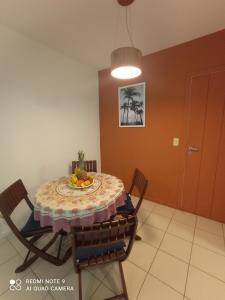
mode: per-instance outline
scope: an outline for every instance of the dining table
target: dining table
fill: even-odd
[[[69,183],[70,176],[65,176],[43,183],[38,189],[35,195],[34,212],[34,219],[40,222],[41,227],[52,226],[54,232],[58,232],[62,230],[66,232],[70,232],[72,226],[88,226],[98,222],[102,222],[110,219],[114,214],[115,216],[118,207],[124,205],[127,196],[125,190],[123,182],[118,177],[107,174],[92,172],[88,174],[93,176],[93,182],[89,187],[83,188],[73,188]]]

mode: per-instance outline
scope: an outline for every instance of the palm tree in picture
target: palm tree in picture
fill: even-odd
[[[123,110],[122,121],[121,120],[121,125],[125,124],[124,120],[125,118],[125,113],[127,109],[127,103],[125,103],[120,106],[120,110]]]
[[[135,116],[135,125],[138,125],[138,113],[137,112],[138,108],[138,104],[139,102],[135,100],[133,100],[131,104],[130,110],[132,110],[134,112]]]
[[[137,112],[136,110],[138,117],[139,115],[140,121],[140,125],[143,125],[143,119],[142,118],[144,110],[143,109],[143,101],[141,101],[138,103]]]
[[[132,103],[133,99],[135,96],[139,96],[139,98],[141,94],[137,90],[135,87],[129,87],[122,89],[122,94],[124,99],[127,99],[127,104],[126,108],[127,112],[126,121],[126,125],[128,125],[129,121],[129,115],[130,103]]]

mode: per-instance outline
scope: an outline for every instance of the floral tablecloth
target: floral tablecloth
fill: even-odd
[[[101,173],[92,173],[95,177],[92,186],[85,189],[73,189],[68,186],[68,177],[62,177],[58,179],[50,181],[40,186],[36,194],[36,199],[34,207],[34,219],[40,221],[41,226],[46,226],[50,225],[53,226],[53,231],[56,232],[62,229],[65,231],[70,232],[71,226],[78,225],[90,225],[96,222],[101,222],[108,219],[116,213],[116,208],[123,205],[126,198],[126,195],[122,181],[118,178],[113,176]]]

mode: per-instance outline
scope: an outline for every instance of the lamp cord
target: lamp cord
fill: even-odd
[[[129,39],[131,43],[132,47],[134,47],[134,43],[132,37],[129,27],[128,22],[128,9],[126,5],[126,28]]]
[[[120,6],[118,6],[117,14],[116,19],[115,29],[114,40],[114,45],[113,47],[114,49],[117,48],[118,40],[119,32],[119,28],[120,12]]]

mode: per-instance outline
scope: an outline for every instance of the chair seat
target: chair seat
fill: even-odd
[[[135,209],[132,202],[131,198],[129,194],[127,194],[127,199],[125,201],[125,205],[121,206],[117,208],[117,212],[121,212],[125,211],[123,212],[133,213]]]
[[[26,223],[22,229],[21,228],[21,233],[25,236],[29,236],[36,232],[41,231],[41,232],[46,231],[51,231],[52,229],[52,227],[50,226],[42,227],[40,226],[40,222],[35,220],[34,217],[34,213],[32,210],[32,212]]]
[[[88,248],[84,247],[79,247],[77,248],[75,253],[76,257],[76,259],[80,260],[84,260],[88,259],[92,257],[103,255],[105,254],[114,252],[114,250],[124,249],[123,248],[127,245],[122,241],[118,242],[117,242],[108,246],[92,247]]]

